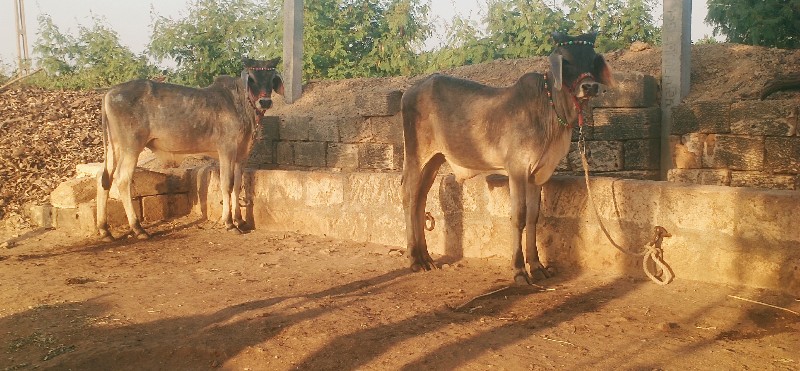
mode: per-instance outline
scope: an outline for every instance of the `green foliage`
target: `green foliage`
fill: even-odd
[[[530,0],[489,0],[488,6],[487,25],[488,39],[490,43],[495,46],[495,56],[502,58],[520,58],[548,54],[551,48],[550,36],[553,31],[566,31],[571,26],[571,22],[567,21],[564,13],[559,9],[552,9],[540,1]]]
[[[427,61],[425,71],[432,72],[439,70],[458,66],[475,64],[492,60],[497,58],[496,51],[490,40],[486,38],[482,37],[481,25],[476,22],[457,16],[451,22],[444,39],[443,45],[438,49],[432,52],[423,53],[422,58]]]
[[[640,41],[653,44],[660,42],[660,32],[654,24],[651,12],[653,5],[653,0],[601,0],[597,1],[577,0],[565,0],[565,6],[569,8],[567,17],[571,20],[572,25],[567,31],[576,34],[598,30],[599,34],[596,45],[596,49],[601,52],[606,52],[625,48],[635,41]]]
[[[719,43],[713,36],[707,35],[703,35],[705,36],[693,43],[699,45],[717,44]]]
[[[238,75],[241,70],[241,58],[246,57],[257,59],[271,59],[282,55],[282,48],[280,26],[282,22],[280,11],[282,0],[272,0],[258,2],[247,0],[196,0],[188,6],[189,14],[180,20],[157,16],[153,25],[153,37],[149,46],[149,52],[160,62],[170,58],[178,66],[170,81],[187,85],[202,86],[210,85],[215,76],[226,74]]]
[[[635,40],[658,44],[660,31],[654,26],[650,11],[654,0],[486,0],[482,22],[456,17],[447,25],[442,46],[434,51],[421,52],[424,42],[432,35],[433,25],[429,17],[429,0],[317,0],[304,2],[304,76],[307,80],[410,75],[462,65],[480,63],[500,58],[518,58],[547,55],[552,47],[551,32],[558,31],[574,34],[599,30],[597,49],[602,52],[625,47]],[[167,71],[170,82],[193,86],[207,86],[218,74],[238,75],[242,58],[271,59],[282,55],[282,0],[192,0],[187,7],[187,14],[173,19],[153,14],[152,35],[147,54],[156,61],[174,66]],[[117,34],[100,19],[94,18],[92,27],[80,27],[77,35],[63,34],[47,14],[39,18],[39,37],[33,48],[39,64],[48,72],[31,78],[36,83],[47,87],[76,88],[102,87],[132,79],[152,76],[159,72],[144,55],[136,55],[121,45]]]
[[[409,74],[417,69],[417,55],[414,50],[430,35],[430,26],[427,20],[428,7],[417,0],[321,0],[306,3],[304,15],[304,73],[307,78],[344,78]]]
[[[153,71],[144,56],[138,56],[120,44],[118,34],[107,26],[102,19],[94,18],[94,24],[91,28],[79,26],[78,37],[61,33],[48,15],[41,15],[39,19],[39,36],[34,46],[34,55],[38,55],[39,65],[47,74],[38,74],[30,78],[29,83],[50,88],[84,89],[108,86],[137,78],[146,77]]]
[[[800,0],[707,0],[708,12],[705,21],[714,27],[714,35],[725,35],[729,42],[784,48],[800,48]]]
[[[558,8],[555,3],[536,0],[487,0],[487,12],[484,20],[486,32],[480,32],[481,26],[457,17],[452,21],[447,37],[447,46],[427,55],[430,65],[429,70],[433,70],[466,64],[479,63],[500,58],[517,58],[548,55],[552,48],[551,34],[555,31],[576,34],[599,31],[596,48],[601,52],[625,48],[636,40],[656,44],[660,42],[660,30],[654,25],[650,12],[653,0],[563,0]]]

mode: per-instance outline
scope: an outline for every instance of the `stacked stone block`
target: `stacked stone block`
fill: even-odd
[[[267,169],[287,169],[349,171],[399,171],[402,166],[403,145],[402,123],[399,111],[402,92],[398,90],[391,90],[380,93],[362,93],[351,100],[353,114],[348,116],[304,116],[300,112],[279,117],[269,116],[263,119],[261,140],[257,141],[250,159],[249,167]]]
[[[685,103],[675,107],[673,111],[674,122],[670,141],[673,151],[673,169],[669,170],[668,180],[688,183],[793,190],[800,188],[800,139],[797,135],[798,112],[800,104],[792,100],[775,100],[769,101],[715,102],[697,102]]]
[[[77,165],[77,178],[62,182],[50,195],[50,204],[30,207],[30,215],[35,223],[43,227],[51,227],[70,231],[77,234],[90,235],[96,233],[96,174],[103,167],[101,163]],[[135,212],[143,222],[156,222],[190,214],[191,204],[189,197],[191,171],[187,169],[165,169],[154,171],[138,168],[134,173],[131,193]],[[117,188],[113,185],[108,202],[108,224],[113,227],[128,226],[128,221]]]
[[[658,83],[652,76],[635,73],[614,74],[618,86],[591,101],[591,111],[584,114],[592,119],[583,129],[587,143],[588,162],[591,173],[595,175],[637,179],[658,179],[660,152],[661,111],[658,105]],[[583,169],[578,144],[579,128],[573,130],[573,142],[568,155],[557,168],[558,173],[577,175],[582,173]]]

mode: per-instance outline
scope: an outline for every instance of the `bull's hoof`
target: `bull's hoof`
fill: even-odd
[[[233,224],[241,231],[245,231],[250,230],[250,228],[248,224],[243,220],[236,222]]]
[[[227,231],[238,235],[238,234],[242,234],[242,231],[238,228],[235,226],[231,226],[226,228]]]
[[[536,263],[531,265],[530,278],[531,276],[533,282],[553,277],[556,272],[554,267],[545,267],[540,263]]]
[[[523,272],[519,272],[515,274],[514,279],[515,284],[520,285],[529,285],[533,284],[533,280],[531,278],[527,273]]]
[[[417,262],[412,262],[411,266],[411,270],[414,272],[418,272],[423,270],[425,271],[429,271],[434,269],[438,269],[438,268],[434,263],[432,260],[425,260],[427,261]]]
[[[150,238],[151,237],[147,232],[143,231],[138,231],[140,232],[135,232],[135,235],[137,239],[142,240],[146,240]]]
[[[427,271],[433,269],[431,268],[432,264],[428,264],[412,263],[410,267],[413,273],[414,272]]]
[[[112,234],[107,230],[100,230],[99,237],[100,241],[105,242],[113,242],[114,240],[114,238]]]

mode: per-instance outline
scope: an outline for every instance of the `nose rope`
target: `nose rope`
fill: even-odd
[[[574,84],[572,89],[565,87],[570,95],[578,113],[578,126],[583,128],[584,124],[584,117],[582,107],[577,97],[572,93],[575,89],[578,83],[588,78],[593,78],[592,74],[587,72],[580,75]],[[559,115],[555,107],[554,101],[549,86],[547,82],[547,75],[549,72],[545,73],[544,85],[545,91],[548,97],[549,103],[553,109],[556,115],[557,120],[561,126],[565,127],[568,125],[565,119],[562,119]]]
[[[578,76],[578,77],[573,84],[571,88],[571,91],[576,91],[578,87],[579,84],[585,80],[591,78],[592,80],[596,80],[593,74],[589,72],[586,72],[582,74]]]

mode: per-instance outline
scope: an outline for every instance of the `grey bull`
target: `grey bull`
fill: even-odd
[[[549,57],[550,73],[526,73],[511,87],[497,88],[458,78],[435,74],[413,86],[403,94],[401,103],[405,150],[402,184],[402,192],[408,252],[412,270],[428,270],[436,267],[428,252],[424,231],[426,197],[441,164],[448,162],[458,180],[462,181],[485,171],[502,172],[508,175],[511,204],[513,266],[515,282],[530,284],[536,271],[549,278],[549,273],[540,262],[536,244],[536,224],[538,219],[542,185],[550,178],[558,164],[569,150],[573,126],[583,124],[582,108],[588,98],[598,95],[600,84],[614,86],[611,71],[603,57],[594,52],[595,32],[574,37],[553,33],[555,48]],[[522,230],[526,232],[525,258],[522,251]],[[530,268],[530,274],[525,268],[526,257]]]
[[[131,183],[139,154],[147,147],[158,156],[175,155],[203,154],[219,159],[220,185],[223,207],[221,220],[228,230],[245,225],[237,203],[241,186],[243,169],[253,144],[260,119],[272,105],[272,91],[283,95],[283,83],[275,68],[280,58],[267,61],[243,59],[244,67],[240,77],[218,76],[212,85],[205,88],[195,88],[146,80],[134,80],[114,86],[104,95],[102,107],[105,158],[104,165],[97,178],[97,226],[101,239],[113,240],[107,224],[107,201],[112,182],[116,182],[131,230],[139,238],[149,238],[148,234],[142,227],[133,207],[131,196]]]

